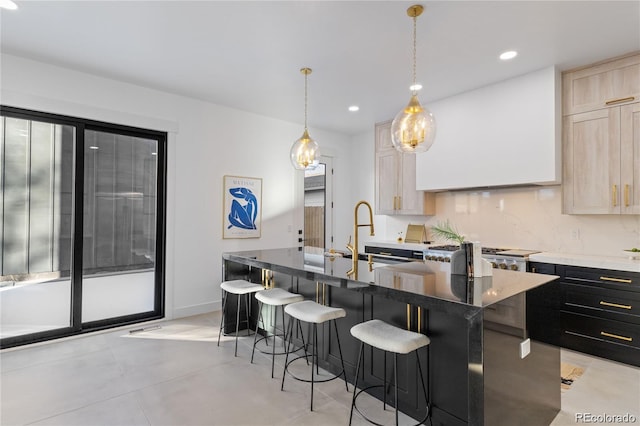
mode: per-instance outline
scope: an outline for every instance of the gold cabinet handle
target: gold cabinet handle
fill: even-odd
[[[614,338],[621,340],[628,341],[626,342],[631,342],[634,340],[630,337],[628,337],[615,334],[602,331],[599,333],[603,336]]]
[[[632,309],[632,306],[630,305],[625,305],[608,302],[604,301],[600,301],[600,305],[611,307],[619,308],[624,309],[628,309],[628,310]]]
[[[400,196],[398,196],[398,210],[401,210],[402,208],[402,197]]]
[[[617,185],[613,185],[613,189],[612,193],[613,193],[612,199],[613,205],[615,208],[617,205]]]
[[[396,210],[398,209],[397,205],[397,201],[398,197],[396,196],[394,196],[393,209]]]
[[[409,304],[407,304],[407,330],[409,330],[410,332],[411,326],[410,328],[411,322],[411,305]]]
[[[635,98],[632,96],[628,97],[610,100],[605,102],[606,105],[611,105],[624,102],[633,101]]]
[[[261,272],[261,283],[265,289],[273,288],[274,286],[274,282],[273,271],[268,269],[262,269]]]
[[[380,252],[377,254],[383,255],[387,255],[391,256],[393,254],[390,252]]]
[[[322,304],[326,306],[327,305],[326,296],[326,291],[327,287],[326,283],[323,283],[322,286]]]
[[[601,275],[600,280],[607,281],[609,281],[623,283],[631,284],[633,280],[629,279],[614,278],[602,276]]]
[[[625,184],[624,189],[624,199],[625,207],[629,207],[630,203],[629,202],[629,185],[627,184]]]

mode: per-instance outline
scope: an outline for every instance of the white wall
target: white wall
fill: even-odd
[[[3,53],[1,57],[0,104],[165,131],[169,131],[168,146],[166,313],[169,318],[210,311],[220,305],[221,256],[224,251],[246,250],[297,245],[295,232],[302,224],[301,206],[303,173],[294,170],[289,161],[289,148],[304,130],[302,124],[286,122],[225,107],[47,64]],[[258,239],[222,240],[222,179],[225,174],[263,178],[262,236]],[[334,157],[335,176],[334,197],[336,204],[335,218],[343,217],[342,207],[350,197],[349,180],[343,171],[350,162],[349,137],[336,133],[310,128],[310,132],[320,145],[322,154]]]

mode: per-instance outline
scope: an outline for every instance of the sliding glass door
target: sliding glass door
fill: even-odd
[[[156,249],[157,160],[158,140],[95,130],[86,130],[84,144],[83,279],[82,322],[93,322],[153,311],[154,305]]]
[[[166,133],[159,132],[2,107],[0,149],[0,286],[0,346],[7,347],[155,318],[163,317],[164,285],[164,205]]]
[[[0,248],[0,335],[2,339],[60,329],[69,329],[71,325],[72,288],[71,281],[72,228],[74,188],[73,156],[75,141],[75,128],[71,126],[1,116],[0,133]]]

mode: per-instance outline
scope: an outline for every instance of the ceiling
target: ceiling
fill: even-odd
[[[276,118],[301,124],[304,120],[304,76],[298,71],[302,66],[314,69],[309,78],[308,126],[352,134],[370,130],[375,122],[390,119],[410,100],[412,23],[405,10],[415,2],[391,1],[17,1],[18,11],[0,11],[0,38],[2,51]],[[640,1],[421,1],[427,10],[417,20],[417,79],[424,87],[419,96],[423,104],[451,95],[553,65],[563,71],[640,49]],[[519,56],[505,63],[498,59],[499,53],[511,49],[519,50]],[[361,107],[355,114],[346,109],[353,103]]]

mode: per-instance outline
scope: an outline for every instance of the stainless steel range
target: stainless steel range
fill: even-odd
[[[483,258],[490,262],[494,268],[506,269],[525,272],[527,269],[528,257],[532,254],[540,252],[538,251],[530,250],[510,249],[498,248],[482,247]],[[424,260],[438,261],[443,262],[449,262],[453,252],[460,248],[456,245],[443,245],[439,246],[431,246],[424,251]]]

